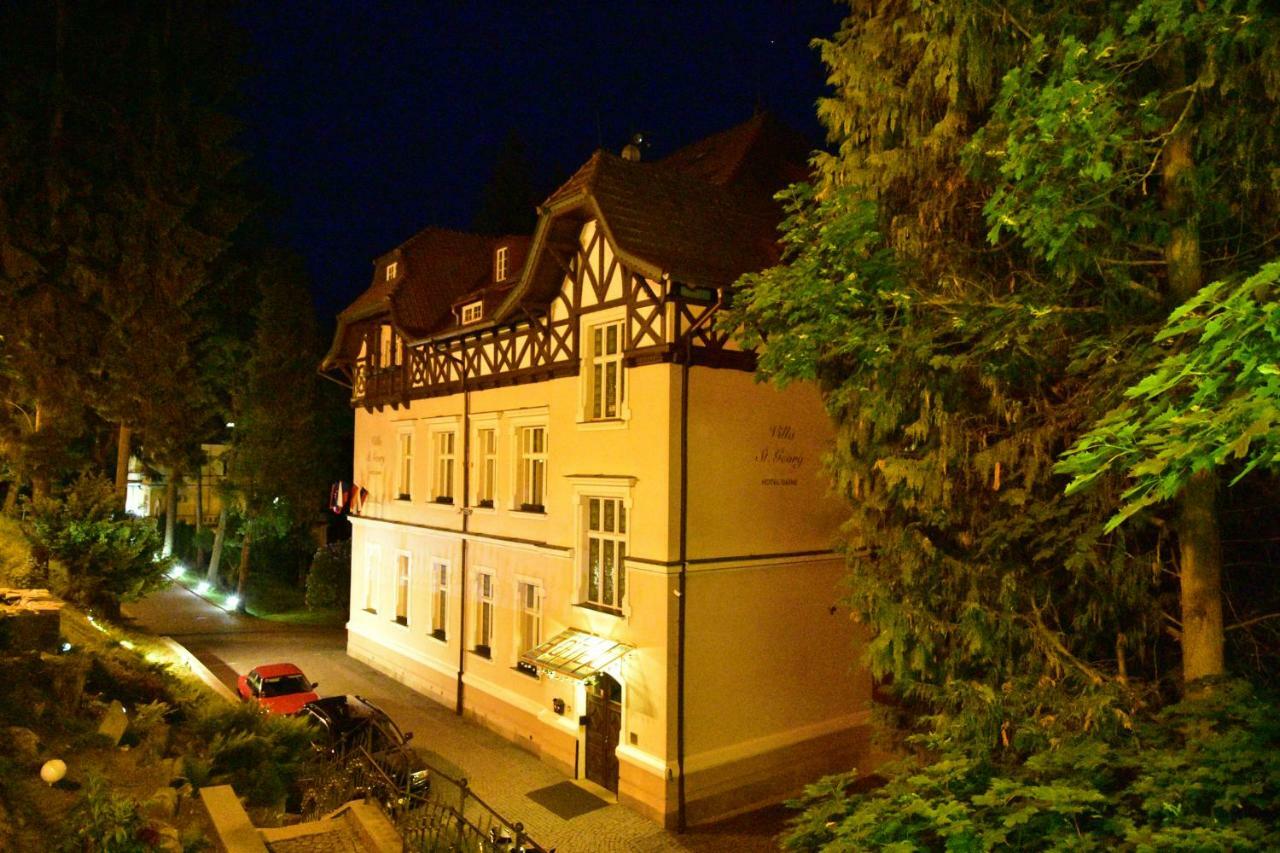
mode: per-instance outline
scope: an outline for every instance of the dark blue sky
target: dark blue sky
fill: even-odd
[[[422,3],[321,2],[245,4],[239,17],[250,33],[255,74],[247,90],[245,146],[255,168],[283,203],[272,230],[305,257],[322,319],[328,319],[369,284],[371,260],[429,224],[468,229],[500,147],[513,127],[523,139],[534,168],[535,189],[544,196],[600,146],[617,151],[636,130],[649,134],[653,157],[746,119],[758,102],[819,143],[813,102],[823,93],[823,69],[809,39],[834,34],[846,8],[827,0],[765,0],[761,2],[461,2],[438,0]]]

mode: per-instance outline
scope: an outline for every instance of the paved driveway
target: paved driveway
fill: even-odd
[[[234,676],[261,663],[292,661],[319,685],[321,695],[352,693],[363,695],[388,712],[405,731],[414,731],[414,745],[446,769],[466,777],[476,793],[509,819],[522,821],[534,839],[563,853],[678,851],[764,851],[777,849],[771,838],[781,829],[778,811],[759,813],[681,835],[669,833],[625,807],[612,804],[565,821],[526,797],[526,793],[564,781],[565,777],[510,742],[346,655],[345,629],[290,626],[225,612],[185,589],[176,585],[123,609],[136,629],[172,637],[196,654],[234,690]]]

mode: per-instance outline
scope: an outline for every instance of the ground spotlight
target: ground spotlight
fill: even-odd
[[[225,608],[228,610],[236,610],[240,605],[241,601],[239,596],[233,594],[227,597],[225,601]]]
[[[197,585],[196,592],[202,596],[208,594],[211,588],[209,583],[206,581],[200,581]]]

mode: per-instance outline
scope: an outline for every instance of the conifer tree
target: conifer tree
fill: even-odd
[[[232,392],[232,429],[227,486],[243,517],[237,594],[244,602],[254,541],[269,535],[282,535],[292,527],[314,522],[323,499],[326,472],[322,466],[321,437],[317,428],[318,398],[318,332],[299,259],[275,253],[264,253],[252,270],[261,297],[254,314],[255,328]]]
[[[1155,0],[1130,5],[889,1],[852,6],[838,35],[819,43],[835,92],[818,106],[835,152],[815,156],[815,182],[788,191],[784,265],[743,279],[725,324],[760,352],[760,373],[777,381],[816,380],[838,430],[830,470],[851,507],[848,586],[854,613],[870,627],[869,662],[899,696],[904,720],[941,762],[864,800],[848,800],[841,780],[815,788],[796,845],[859,849],[890,843],[954,849],[1054,845],[1057,831],[1091,843],[1266,844],[1280,778],[1272,766],[1251,779],[1260,793],[1245,804],[1146,815],[1128,784],[1143,759],[1122,752],[1149,737],[1150,710],[1200,678],[1222,672],[1203,648],[1222,623],[1194,624],[1217,591],[1193,577],[1214,575],[1214,489],[1203,463],[1163,493],[1181,506],[1145,505],[1129,526],[1107,525],[1124,504],[1121,464],[1091,466],[1089,488],[1065,489],[1055,461],[1168,353],[1151,338],[1175,306],[1213,277],[1237,283],[1261,266],[1277,230],[1276,11],[1261,2]],[[1158,724],[1163,761],[1192,773],[1198,759]],[[1270,728],[1253,728],[1234,743],[1257,742],[1235,757],[1243,768],[1268,748]],[[1150,829],[1163,822],[1219,834],[1162,836]],[[1216,705],[1201,735],[1240,711]],[[1187,308],[1216,328],[1212,301]],[[1236,829],[1221,822],[1228,813],[1263,821]]]
[[[1160,532],[1141,527],[1107,536],[1102,525],[1116,509],[1115,482],[1063,496],[1054,459],[1115,402],[1120,391],[1155,363],[1151,332],[1208,269],[1253,270],[1277,224],[1272,183],[1278,147],[1268,116],[1277,92],[1266,71],[1277,44],[1275,19],[1255,4],[1170,2],[1121,9],[1100,3],[1068,13],[1055,6],[885,3],[857,9],[834,40],[821,44],[837,94],[819,105],[838,153],[817,157],[818,184],[794,189],[786,234],[789,265],[748,279],[732,321],[745,323],[748,343],[763,343],[761,370],[779,379],[817,378],[842,434],[833,469],[853,506],[858,551],[851,556],[855,602],[877,631],[872,660],[906,689],[957,697],[951,686],[973,676],[994,688],[1029,660],[1097,682],[1109,673],[1128,675],[1135,655],[1149,667],[1162,629],[1148,570]],[[1214,569],[1213,490],[1208,481],[1170,522],[1184,576]],[[1201,631],[1182,634],[1187,681],[1222,670],[1197,663]],[[1203,251],[1188,226],[1213,235],[1214,252]],[[1208,605],[1188,602],[1184,589],[1183,617],[1193,617]],[[1245,102],[1247,119],[1229,106]]]
[[[240,157],[229,144],[236,127],[223,110],[237,83],[234,35],[222,13],[209,4],[23,3],[6,6],[0,25],[0,73],[5,101],[0,122],[0,154],[10,166],[0,178],[0,330],[34,406],[40,411],[65,412],[61,399],[90,404],[100,417],[117,426],[122,446],[117,462],[119,489],[131,430],[146,430],[149,444],[170,466],[200,443],[190,426],[203,421],[209,378],[200,374],[194,353],[207,330],[198,305],[209,284],[212,264],[246,210],[232,172]]]

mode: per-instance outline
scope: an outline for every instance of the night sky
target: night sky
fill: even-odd
[[[617,152],[637,130],[647,133],[651,158],[749,118],[758,103],[820,144],[813,103],[824,91],[822,65],[809,40],[834,34],[846,8],[827,0],[751,2],[553,2],[505,3],[436,1],[424,3],[315,2],[246,4],[238,17],[250,36],[253,76],[247,86],[242,146],[252,156],[251,165],[280,203],[269,224],[276,236],[305,257],[322,321],[328,321],[370,283],[371,260],[430,224],[468,230],[502,144],[514,128],[526,145],[536,194],[544,198],[600,146]]]

